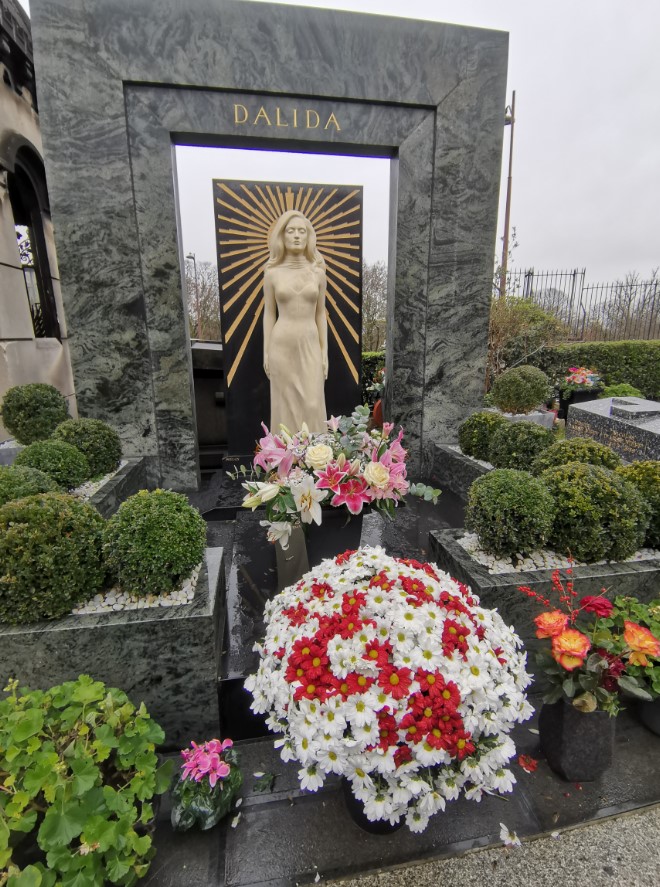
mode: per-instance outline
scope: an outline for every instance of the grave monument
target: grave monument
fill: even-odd
[[[32,0],[31,11],[45,160],[55,226],[75,385],[81,414],[108,420],[120,431],[126,456],[146,455],[151,482],[177,489],[193,489],[199,478],[190,349],[182,291],[182,250],[177,235],[176,187],[172,161],[174,144],[253,147],[391,157],[386,417],[405,426],[411,473],[422,473],[433,442],[455,440],[457,426],[482,400],[503,134],[508,34],[496,31],[327,10],[218,0],[60,0]]]

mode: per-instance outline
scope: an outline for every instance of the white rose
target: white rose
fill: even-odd
[[[305,459],[306,463],[310,468],[319,470],[324,469],[333,458],[333,452],[331,446],[320,444],[308,448],[306,452]]]
[[[369,462],[365,467],[363,475],[368,484],[378,489],[384,489],[388,486],[390,479],[390,475],[389,470],[386,466],[379,462]]]

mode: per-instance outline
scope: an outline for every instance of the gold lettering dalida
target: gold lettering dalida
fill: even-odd
[[[304,109],[298,117],[298,108],[286,109],[277,106],[268,113],[264,105],[259,107],[256,113],[252,112],[243,104],[235,103],[233,107],[234,111],[234,124],[239,125],[254,125],[263,124],[269,127],[275,126],[279,128],[294,128],[317,129],[323,126],[324,131],[333,128],[338,132],[342,130],[334,111],[328,114],[327,118],[323,117],[323,124],[321,114],[313,108]],[[274,115],[274,124],[272,121]]]

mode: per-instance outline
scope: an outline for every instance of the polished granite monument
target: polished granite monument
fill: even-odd
[[[126,456],[147,456],[151,481],[176,489],[196,487],[199,477],[190,352],[182,294],[182,257],[177,235],[176,187],[172,167],[172,144],[235,146],[383,156],[392,158],[386,415],[405,426],[413,473],[419,473],[434,441],[454,441],[458,425],[482,400],[503,134],[508,34],[461,26],[307,8],[215,0],[117,0],[110,5],[102,0],[32,0],[31,13],[44,148],[78,404],[82,414],[107,420],[120,431]]]
[[[628,462],[660,459],[660,403],[635,397],[605,398],[570,406],[567,420],[566,437],[589,437],[612,448]]]

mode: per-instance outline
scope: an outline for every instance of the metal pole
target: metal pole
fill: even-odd
[[[201,317],[199,297],[198,278],[197,274],[196,257],[194,253],[190,253],[185,258],[192,260],[194,266],[196,307],[197,319],[197,339],[201,339]]]
[[[504,225],[503,244],[500,277],[499,298],[504,298],[506,291],[506,282],[508,258],[509,242],[510,211],[511,203],[513,146],[514,140],[515,112],[515,89],[512,93],[512,104],[505,109],[505,125],[511,125],[507,188]]]

